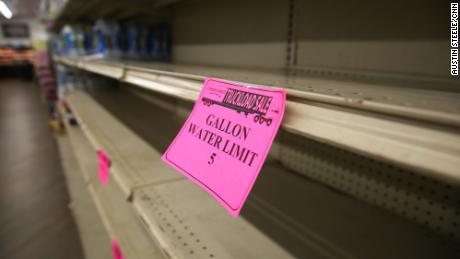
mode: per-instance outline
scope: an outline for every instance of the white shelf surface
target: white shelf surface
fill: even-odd
[[[92,154],[96,156],[95,150],[91,147],[87,139],[80,128],[77,126],[71,126],[66,121],[66,132],[70,141],[72,145],[73,152],[76,154],[87,154],[88,156]],[[93,171],[94,161],[90,159],[84,159],[80,156],[77,157],[78,161],[79,167],[81,171],[81,177],[82,177],[86,187],[87,184],[90,183],[90,179],[97,178],[97,171]]]
[[[213,199],[201,189],[189,181],[177,181],[141,188],[135,191],[134,198],[134,205],[150,230],[159,241],[164,251],[173,258],[293,258],[290,254],[241,217],[234,219]]]
[[[460,93],[442,90],[443,82],[439,84],[440,90],[423,90],[412,87],[385,86],[311,78],[288,74],[282,71],[255,71],[239,69],[206,67],[142,62],[122,62],[111,60],[91,60],[79,58],[55,57],[58,62],[107,76],[145,88],[190,101],[195,101],[201,89],[204,78],[208,76],[254,84],[287,88],[288,96],[285,115],[282,126],[286,130],[380,160],[396,164],[455,185],[460,185],[460,132],[458,128],[460,124]]]
[[[111,161],[110,175],[121,187],[126,198],[129,198],[136,187],[144,186],[149,184],[172,181],[180,179],[180,176],[174,173],[158,174],[151,171],[151,168],[156,166],[157,162],[161,157],[159,153],[141,139],[114,117],[87,94],[80,92],[76,92],[69,97],[68,100],[86,136],[90,141],[93,147],[93,153],[95,156],[95,150],[104,150]]]
[[[104,225],[112,238],[117,240],[121,248],[122,252],[126,258],[164,258],[161,250],[154,240],[150,236],[139,220],[131,205],[125,198],[117,183],[113,182],[107,188],[101,185],[92,184],[88,186],[89,190],[95,201],[98,210],[103,220]]]
[[[112,160],[111,174],[122,172],[114,168],[123,168],[125,176],[119,177],[117,181],[109,184],[110,188],[104,188],[97,178],[95,173],[91,175],[89,188],[95,199],[110,233],[117,236],[117,231],[123,231],[122,236],[129,236],[134,239],[137,234],[124,229],[118,230],[117,221],[126,221],[128,211],[134,209],[124,206],[128,204],[120,204],[127,192],[118,187],[118,184],[128,186],[123,180],[132,181],[130,177],[137,169],[135,162],[144,165],[142,169],[146,180],[138,186],[133,187],[134,194],[133,203],[138,212],[154,239],[159,240],[162,247],[162,251],[172,258],[204,258],[201,256],[221,258],[290,258],[289,254],[254,227],[242,218],[235,220],[210,197],[164,163],[154,149],[144,150],[142,162],[132,148],[141,149],[149,144],[140,139],[136,140],[134,134],[118,122],[118,124],[112,123],[115,119],[101,111],[102,107],[98,107],[94,100],[86,94],[80,93],[74,93],[69,99],[74,112],[83,126],[86,136],[91,138],[93,143],[97,142],[96,147],[104,147],[108,152]],[[171,208],[177,207],[183,214],[187,214],[187,221],[196,228],[198,232],[204,232],[202,236],[203,240],[195,250],[182,243],[177,243],[177,237],[171,236],[158,229],[155,216],[143,203],[139,203],[138,194],[148,192],[153,185],[160,190],[170,190],[171,194],[181,195],[181,203],[174,199],[170,204]],[[97,172],[97,162],[95,156],[95,150],[88,144],[84,153],[88,157],[79,163],[86,164],[86,169],[93,172]],[[102,136],[94,132],[100,130],[102,124],[110,130],[110,134],[118,133],[116,137],[108,138],[104,141],[97,139]],[[112,146],[117,146],[116,156],[111,156]],[[241,238],[241,234],[252,240],[251,246],[246,240]],[[253,244],[268,249],[250,249]],[[81,135],[73,139],[80,139]],[[84,139],[78,142],[85,143]],[[209,217],[203,218],[208,213]],[[189,203],[187,207],[182,206]],[[211,225],[206,226],[206,222]]]
[[[377,210],[365,204],[336,193],[327,188],[309,183],[313,189],[313,203],[305,205],[312,208],[331,207],[320,211],[337,212],[343,209],[343,214],[326,215],[319,217],[320,212],[311,212],[306,216],[310,221],[298,222],[274,205],[251,195],[247,205],[257,209],[265,220],[272,220],[274,225],[281,225],[289,231],[295,232],[303,247],[314,258],[385,258],[390,255],[394,258],[407,258],[408,254],[420,258],[430,258],[434,255],[449,259],[455,252],[455,246],[451,243],[445,243],[429,235],[421,228],[411,223]],[[148,227],[159,241],[164,251],[172,258],[289,258],[293,257],[243,218],[233,219],[207,194],[189,181],[179,181],[157,185],[144,187],[135,191],[133,203]],[[415,252],[404,246],[424,244],[424,247]],[[282,178],[280,183],[290,178]],[[362,229],[355,229],[360,226],[366,226]],[[320,204],[326,200],[330,203]],[[360,218],[361,224],[355,220]],[[289,229],[295,225],[295,230]],[[370,240],[365,237],[373,237]]]
[[[102,64],[97,63],[93,63],[89,61],[90,62],[82,62],[78,63],[78,67],[94,73],[98,73],[99,74],[117,79],[121,79],[123,76],[124,70],[122,65],[116,64],[109,66]]]
[[[113,258],[111,247],[111,241],[107,232],[98,213],[94,202],[90,195],[83,177],[79,164],[74,155],[75,145],[75,141],[72,145],[68,136],[58,136],[57,141],[59,148],[62,163],[69,192],[71,197],[71,202],[70,207],[77,224],[85,256],[88,259],[105,259]],[[77,130],[68,127],[68,131],[73,131]]]
[[[207,77],[212,77],[258,85],[285,88],[288,94],[288,99],[299,98],[308,101],[316,101],[356,108],[362,110],[368,110],[452,125],[460,126],[460,104],[456,101],[460,96],[460,91],[452,91],[454,85],[460,86],[460,80],[451,80],[441,79],[430,82],[423,81],[411,83],[385,85],[315,78],[304,76],[300,73],[284,70],[260,70],[236,68],[223,68],[207,66],[187,65],[164,63],[92,59],[64,57],[54,57],[57,61],[67,65],[81,68],[93,72],[119,79],[130,76],[139,77],[166,82],[172,78],[189,80],[189,82],[176,80],[177,86],[172,79],[169,83],[176,87],[188,88],[193,91],[200,91],[203,80]],[[417,83],[425,85],[431,83],[435,85],[426,89],[417,89]]]
[[[95,151],[87,139],[81,138],[84,136],[80,129],[75,127],[68,127],[68,133],[72,142],[72,148],[77,160],[83,174],[90,176],[88,184],[81,179],[78,187],[77,192],[85,192],[92,197],[93,207],[86,207],[82,213],[92,214],[98,213],[99,222],[93,222],[93,227],[97,228],[104,227],[111,239],[117,240],[126,258],[163,258],[163,254],[144,228],[138,218],[133,208],[116,182],[111,181],[108,187],[104,187],[97,177],[98,167],[98,163]],[[105,244],[110,250],[111,246],[111,240]],[[74,184],[77,180],[71,179],[69,184]]]
[[[167,181],[152,181],[148,184],[134,187],[131,202],[125,201],[125,192],[119,187],[119,179],[115,182],[111,182],[109,188],[104,188],[95,175],[90,172],[90,190],[111,236],[124,237],[129,241],[136,240],[148,232],[156,241],[149,244],[154,247],[158,242],[159,249],[167,258],[292,258],[291,254],[249,222],[243,217],[234,219],[211,197],[198,187],[164,164],[154,149],[143,158],[150,161],[144,172],[156,176],[173,174],[178,176]],[[303,244],[309,244],[304,249],[311,251],[319,258],[355,258],[353,254],[363,258],[376,253],[372,247],[381,249],[397,258],[403,258],[412,253],[405,245],[424,244],[416,254],[421,258],[429,258],[434,254],[446,257],[455,252],[455,246],[418,225],[377,209],[344,195],[314,184],[310,181],[305,185],[293,174],[267,163],[268,171],[263,172],[276,178],[264,177],[265,182],[270,179],[271,183],[261,191],[276,194],[272,188],[281,188],[279,184],[293,187],[283,191],[284,196],[271,203],[255,194],[251,195],[247,205],[257,209],[264,218],[272,220],[274,225],[281,226],[296,234]],[[123,126],[109,123],[115,119],[98,111],[95,101],[89,96],[81,92],[72,94],[70,98],[74,111],[86,106],[95,112],[77,112],[78,119],[85,122],[85,136],[97,136],[93,133],[103,125],[117,127]],[[285,203],[301,193],[302,188],[312,190],[307,208],[324,208],[316,212],[310,212],[305,215],[300,214],[293,218],[279,209],[279,205]],[[134,169],[128,165],[132,150],[130,145],[123,146],[119,143],[117,150],[120,154],[112,159],[112,163],[126,169],[124,173],[129,175]],[[97,171],[97,162],[94,154],[95,150],[86,140],[86,150],[94,149],[80,154],[89,162],[79,162],[92,172]],[[115,144],[108,142],[130,142],[134,133],[127,128],[115,138],[107,139],[105,145],[110,146]],[[148,242],[135,242],[139,249],[146,249]],[[362,250],[360,242],[365,243],[370,247]],[[289,210],[306,210],[298,208],[293,204]],[[79,116],[89,116],[93,122],[87,123],[87,118]],[[330,224],[331,220],[339,225],[335,227]],[[128,246],[120,241],[122,248]],[[319,216],[326,211],[328,216]],[[357,230],[363,224],[366,228]],[[293,182],[286,185],[288,179]],[[368,240],[367,236],[373,237]]]

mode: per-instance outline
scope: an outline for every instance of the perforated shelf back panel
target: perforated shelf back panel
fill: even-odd
[[[140,188],[134,192],[134,204],[144,222],[161,244],[163,249],[171,258],[293,258],[290,254],[256,228],[241,217],[234,219],[213,199],[201,189],[188,180],[183,180]]]
[[[323,183],[333,188],[380,207],[387,209],[404,217],[426,226],[437,232],[456,240],[460,242],[460,188],[452,186],[407,170],[375,160],[370,159],[350,152],[291,134],[283,131],[280,137],[280,150],[279,154],[281,162],[287,167],[294,171]]]

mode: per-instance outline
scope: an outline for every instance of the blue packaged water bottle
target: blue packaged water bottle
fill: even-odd
[[[93,37],[94,43],[94,54],[101,54],[104,56],[108,56],[107,40],[110,34],[109,26],[108,26],[106,22],[102,20],[98,20],[94,26],[93,28],[93,32],[94,38]]]
[[[138,44],[139,50],[139,57],[142,59],[148,59],[150,55],[149,54],[149,28],[144,26],[143,26],[139,28]]]
[[[134,25],[130,25],[129,27],[128,25],[127,36],[127,57],[133,59],[138,58],[139,54],[138,49],[138,44],[137,40],[139,32],[138,28]]]
[[[107,44],[108,46],[109,57],[114,58],[121,58],[122,48],[121,39],[122,41],[121,33],[121,29],[119,24],[115,23],[111,23],[109,26],[109,35]]]
[[[65,25],[61,31],[62,43],[63,50],[62,48],[62,50],[64,55],[76,56],[75,39],[75,37],[73,33],[72,27],[68,25],[66,25],[66,27]]]

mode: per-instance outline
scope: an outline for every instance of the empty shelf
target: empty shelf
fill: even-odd
[[[71,202],[70,207],[77,224],[85,256],[88,259],[108,259],[113,257],[111,249],[111,241],[107,232],[97,211],[93,200],[90,195],[83,177],[82,172],[74,155],[73,147],[70,142],[68,136],[58,136],[57,141],[59,148],[66,180],[71,198]],[[69,130],[73,131],[77,129],[68,128]]]
[[[80,124],[87,137],[91,142],[95,150],[104,150],[112,162],[110,172],[110,176],[114,178],[118,183],[122,189],[125,196],[129,198],[134,188],[154,183],[169,181],[179,179],[180,176],[174,173],[164,174],[156,174],[150,170],[155,165],[155,161],[160,158],[160,154],[137,136],[90,97],[86,94],[81,92],[75,92],[68,99],[73,111],[77,116]]]
[[[297,175],[275,162],[268,160],[242,212],[242,216],[235,220],[211,197],[202,190],[163,163],[159,158],[152,158],[148,170],[151,174],[160,175],[177,174],[180,178],[169,181],[152,182],[148,185],[136,187],[133,192],[132,202],[146,229],[157,240],[165,254],[172,257],[183,258],[203,257],[232,258],[274,257],[281,258],[292,256],[301,257],[309,255],[316,258],[407,258],[416,253],[407,247],[423,244],[416,252],[417,258],[431,258],[436,255],[442,258],[454,258],[459,252],[455,243],[420,225],[372,206]],[[118,95],[114,95],[111,101],[125,106],[126,102],[118,100]],[[308,202],[304,204],[291,203],[294,197]],[[144,124],[144,117],[138,114],[137,124]],[[162,137],[156,134],[158,126],[149,131],[153,136]],[[130,149],[120,148],[118,152],[126,152]],[[263,252],[252,247],[264,247]],[[112,163],[126,163],[114,159]],[[136,109],[127,108],[127,114]],[[145,114],[150,114],[150,110],[145,110]]]
[[[135,213],[133,208],[116,182],[111,181],[108,187],[104,187],[97,179],[97,177],[90,177],[90,181],[85,188],[87,187],[97,209],[89,208],[99,212],[100,217],[111,239],[116,239],[120,245],[123,254],[128,258],[164,258],[161,251],[145,230]],[[80,139],[81,141],[72,143],[72,146],[87,146],[73,149],[81,169],[86,175],[97,176],[98,166],[97,159],[94,148],[91,152],[84,152],[84,150],[92,150],[88,141]],[[75,135],[82,134],[78,132],[79,128],[69,129],[69,135],[74,135],[71,139],[76,140]],[[106,244],[110,249],[110,242]],[[79,188],[84,188],[80,185]]]
[[[234,219],[212,198],[202,190],[189,181],[177,181],[173,182],[141,188],[135,191],[134,198],[134,205],[155,237],[159,240],[164,250],[173,258],[291,258],[291,255],[262,232],[241,217]]]
[[[412,255],[417,258],[454,258],[459,251],[456,245],[412,222],[400,218],[334,191],[326,187],[298,177],[287,172],[277,164],[268,162],[263,172],[264,179],[250,196],[243,212],[244,217],[233,219],[221,206],[202,190],[189,181],[179,181],[143,187],[135,191],[133,203],[148,227],[161,244],[163,250],[174,258],[287,258],[292,256],[264,233],[276,232],[276,239],[294,251],[296,257],[310,256],[316,258],[406,258]],[[296,204],[293,200],[296,196],[311,202]],[[407,247],[424,244],[415,252]],[[307,192],[301,188],[310,188]],[[307,193],[312,197],[306,198]],[[251,219],[252,225],[246,218]]]
[[[432,82],[441,89],[436,91],[429,87],[425,89],[417,89],[413,86],[381,85],[310,78],[298,74],[272,70],[266,71],[179,65],[172,64],[141,62],[123,62],[115,60],[90,60],[81,58],[55,57],[57,61],[75,67],[109,76],[148,89],[190,101],[196,100],[205,76],[209,76],[255,84],[286,88],[288,93],[285,117],[281,126],[286,130],[329,144],[344,148],[380,160],[402,166],[455,185],[460,185],[460,175],[458,171],[460,167],[460,133],[458,129],[460,125],[460,93],[450,90],[458,81],[438,81]],[[122,69],[123,72],[110,73],[112,69]]]
[[[242,218],[235,220],[210,197],[200,190],[189,191],[190,188],[196,188],[182,176],[169,167],[154,153],[146,153],[149,157],[145,156],[139,163],[144,165],[143,172],[150,175],[145,182],[134,188],[133,202],[144,222],[148,226],[145,230],[149,230],[153,238],[160,241],[164,253],[173,257],[184,258],[191,258],[195,257],[202,258],[201,255],[213,257],[211,249],[219,247],[217,258],[229,258],[240,257],[251,258],[263,256],[273,258],[286,258],[290,256],[287,252]],[[180,194],[191,195],[182,202],[193,204],[198,204],[197,210],[184,211],[188,219],[196,222],[205,229],[202,213],[212,214],[212,221],[213,227],[205,232],[215,235],[216,239],[208,241],[209,251],[203,241],[205,248],[201,246],[199,250],[191,251],[188,247],[181,249],[174,243],[170,236],[166,236],[150,227],[153,219],[149,211],[145,211],[141,204],[137,205],[138,190],[146,190],[148,186],[165,186],[160,188],[169,188],[174,185],[185,188]],[[117,237],[119,231],[124,230],[123,226],[120,230],[117,221],[126,220],[130,215],[126,215],[131,208],[126,207],[128,203],[122,203],[124,192],[118,186],[118,181],[109,184],[110,188],[104,188],[98,180],[95,173],[90,178],[90,190],[110,232]],[[97,121],[100,125],[104,125],[114,133],[117,127],[121,127],[121,123],[117,126],[109,122],[115,118],[108,116],[101,116],[103,107],[98,106],[92,98],[83,93],[74,93],[69,99],[78,118],[83,124],[88,136],[96,136],[92,132],[97,128],[93,124],[91,116],[99,116]],[[116,165],[124,169],[123,173],[130,176],[136,168],[128,165],[134,162],[129,157],[133,152],[131,148],[132,141],[130,137],[135,135],[125,127],[123,131],[119,131],[119,135],[115,138],[106,139],[103,145],[109,147],[117,145],[117,156],[110,156],[114,170]],[[94,151],[85,153],[91,156],[82,162],[90,171],[97,172],[97,163]],[[238,233],[242,233],[248,238],[268,248],[265,250],[252,250],[248,244]],[[140,138],[133,143],[139,148],[149,145]],[[135,241],[135,235],[140,235],[132,231],[121,234],[125,236],[130,236]],[[94,112],[85,112],[81,107],[92,110]],[[178,204],[172,203],[171,208],[176,207]],[[221,247],[236,244],[225,249]],[[230,252],[222,252],[230,248]],[[119,142],[117,144],[110,141]],[[109,154],[111,149],[107,149]],[[93,165],[91,170],[91,160]],[[218,232],[221,227],[222,232]],[[233,234],[229,235],[231,230]]]

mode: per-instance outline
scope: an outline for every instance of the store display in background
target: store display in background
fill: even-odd
[[[68,122],[71,125],[76,125],[78,124],[74,116],[65,99],[67,94],[66,81],[67,79],[64,72],[58,72],[59,79],[60,83],[57,82],[55,73],[50,61],[49,53],[46,51],[41,51],[36,54],[34,63],[37,80],[41,88],[43,98],[47,103],[49,115],[49,126],[57,133],[64,133],[64,120]],[[63,112],[58,112],[60,107]]]
[[[48,39],[48,35],[45,29],[45,27],[40,20],[33,18],[20,17],[16,17],[10,20],[4,20],[0,21],[1,28],[0,39],[0,45],[18,48],[18,47],[25,48],[23,47],[38,49],[44,49],[46,45],[45,43]]]
[[[58,14],[67,1],[68,0],[41,0],[37,11],[38,17],[42,20],[50,20],[55,18]]]
[[[39,84],[42,89],[42,96],[47,102],[50,119],[58,119],[58,114],[56,110],[55,104],[57,100],[57,85],[53,70],[50,65],[50,61],[49,56],[47,51],[41,51],[36,53],[35,60],[35,70]]]
[[[31,17],[29,13],[31,8],[25,8],[25,3],[19,2],[12,6],[15,7],[13,11],[14,15],[12,19],[7,20],[7,19],[0,20],[0,65],[1,69],[0,74],[6,77],[24,77],[28,79],[32,79],[34,75],[34,67],[36,51],[41,51],[46,50],[46,42],[48,37],[43,25],[35,18]]]
[[[33,62],[34,54],[35,54],[33,49],[27,48],[22,48],[4,47],[0,47],[0,65],[13,65],[18,64],[31,63]]]
[[[171,35],[169,26],[163,24],[153,25],[135,24],[131,23],[127,24],[121,24],[111,21],[101,20],[95,22],[94,26],[82,25],[65,25],[57,36],[54,41],[54,47],[57,54],[69,56],[89,56],[101,58],[119,58],[164,61],[170,61],[171,57]]]
[[[0,65],[16,65],[29,64],[33,62],[34,52],[30,45],[30,34],[28,25],[24,23],[2,23],[1,26],[1,32],[2,36],[0,39]]]
[[[30,36],[29,28],[27,24],[19,23],[9,23],[5,24],[2,24],[2,32],[4,37],[7,38],[29,38]]]
[[[33,74],[32,61],[34,57],[34,50],[27,47],[18,47],[6,46],[4,47],[0,46],[0,77],[21,77],[29,79],[33,79]]]

